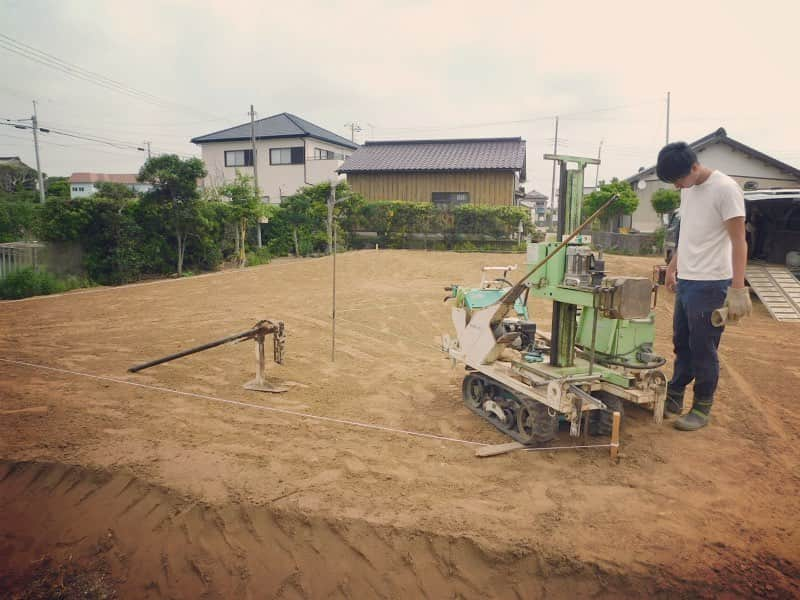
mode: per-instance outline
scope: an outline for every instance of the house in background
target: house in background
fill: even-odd
[[[149,183],[142,183],[137,181],[137,174],[111,174],[80,172],[78,173],[72,173],[69,179],[70,191],[70,195],[71,199],[88,197],[94,195],[97,190],[97,185],[104,182],[121,184],[136,193],[144,193],[153,188]]]
[[[531,223],[538,226],[545,226],[547,223],[547,207],[548,197],[545,195],[535,190],[531,190],[530,192],[526,193],[520,201],[520,206],[529,209],[531,213]]]
[[[729,137],[723,127],[689,145],[697,153],[698,159],[703,165],[722,171],[737,181],[745,191],[749,191],[776,188],[800,188],[800,170],[795,168]],[[662,225],[651,204],[651,196],[657,189],[674,187],[657,179],[655,166],[647,168],[624,180],[630,183],[639,198],[639,205],[633,214],[619,217],[615,228],[625,227],[643,232],[652,232]]]
[[[367,142],[350,156],[338,170],[344,173],[352,190],[362,195],[367,201],[392,200],[416,202],[432,202],[439,205],[454,205],[468,203],[486,205],[515,205],[520,184],[525,181],[526,172],[525,157],[526,144],[522,138],[501,138],[385,141]]]
[[[254,122],[256,157],[252,156],[251,123],[247,123],[220,131],[193,138],[191,142],[199,145],[208,174],[203,183],[208,187],[217,187],[234,180],[237,170],[252,176],[257,165],[258,184],[265,202],[279,204],[282,197],[293,195],[302,187],[328,181],[336,176],[336,172],[345,158],[359,146],[345,138],[289,113],[284,112]]]

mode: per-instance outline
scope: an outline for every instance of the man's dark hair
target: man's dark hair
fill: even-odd
[[[673,183],[677,180],[689,174],[693,165],[697,162],[697,157],[694,151],[684,142],[675,142],[667,145],[662,148],[658,155],[656,170],[658,178],[664,182]]]

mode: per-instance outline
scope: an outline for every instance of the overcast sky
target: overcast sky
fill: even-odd
[[[554,116],[558,114],[561,152],[595,157],[603,140],[600,178],[625,177],[652,163],[665,138],[666,92],[672,92],[670,140],[695,140],[723,125],[731,137],[795,166],[800,166],[799,1],[660,1],[486,2],[413,1],[379,2],[178,1],[174,2],[0,0],[0,34],[155,97],[149,102],[89,83],[0,48],[0,119],[29,117],[33,98],[39,102],[40,125],[135,144],[150,139],[154,151],[200,155],[189,138],[247,121],[250,102],[261,117],[287,111],[349,138],[345,123],[356,121],[364,129],[355,140],[520,136],[527,140],[528,187],[550,194],[551,164],[541,157],[553,148]],[[72,171],[136,172],[143,162],[144,153],[52,134],[42,134],[42,167],[49,175],[69,175]],[[35,165],[31,132],[0,126],[0,156],[19,155],[27,164]],[[595,172],[587,170],[587,181],[594,182]]]

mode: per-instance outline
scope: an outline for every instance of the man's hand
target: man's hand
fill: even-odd
[[[677,284],[677,270],[671,262],[666,273],[665,281],[665,285],[670,291],[675,292]]]
[[[752,312],[752,304],[748,287],[742,287],[738,288],[730,287],[728,289],[724,306],[728,308],[728,321],[734,323],[739,321],[742,317],[749,316]]]

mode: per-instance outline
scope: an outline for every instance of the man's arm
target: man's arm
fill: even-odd
[[[732,265],[733,273],[732,288],[744,288],[745,271],[747,260],[747,245],[745,237],[745,217],[735,217],[725,221],[726,228],[732,244]]]
[[[675,291],[677,282],[677,261],[678,251],[676,247],[672,255],[670,262],[668,266],[665,280],[665,284],[667,288],[671,291]]]

